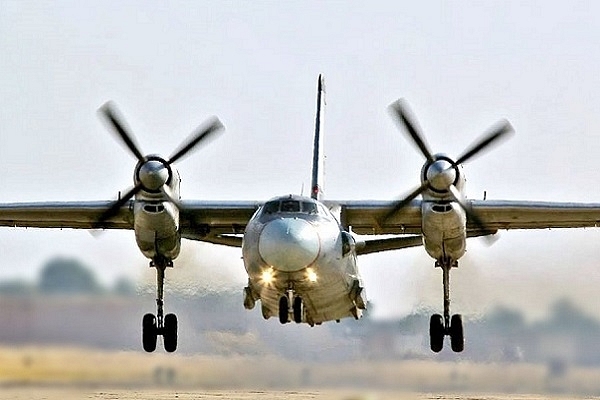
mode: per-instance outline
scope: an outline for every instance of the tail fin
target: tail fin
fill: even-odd
[[[319,75],[318,80],[317,103],[314,142],[312,172],[311,197],[317,200],[321,200],[323,196],[324,165],[323,145],[322,143],[321,136],[323,125],[323,119],[325,104],[325,90],[324,79],[322,75]]]

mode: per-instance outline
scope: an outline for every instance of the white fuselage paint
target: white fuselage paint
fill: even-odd
[[[313,324],[354,316],[357,319],[361,313],[357,308],[351,294],[353,285],[362,285],[356,265],[356,254],[353,241],[348,242],[349,234],[343,231],[335,218],[323,204],[310,198],[297,196],[286,196],[271,200],[258,210],[247,225],[242,246],[244,263],[249,279],[249,285],[256,300],[260,298],[263,316],[267,318],[278,315],[280,298],[290,289],[304,300],[303,322]],[[308,204],[316,208],[310,212],[277,210],[270,213],[267,209],[271,203],[286,201]],[[264,278],[264,271],[272,271],[273,279],[267,282]],[[310,278],[311,274],[317,278],[313,282]],[[280,232],[279,237],[274,237],[275,232]],[[289,229],[281,229],[287,225]]]

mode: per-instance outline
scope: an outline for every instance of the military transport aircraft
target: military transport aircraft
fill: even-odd
[[[500,122],[456,159],[440,154],[432,154],[404,101],[395,102],[389,109],[426,159],[420,174],[420,185],[400,201],[325,201],[322,197],[323,148],[321,140],[325,91],[323,78],[319,75],[311,189],[311,196],[285,195],[263,202],[181,200],[179,193],[180,177],[174,165],[220,131],[223,125],[215,117],[199,128],[169,158],[143,154],[113,103],[107,103],[98,111],[110,128],[137,160],[133,176],[133,186],[116,201],[41,202],[0,204],[0,226],[48,228],[109,229],[134,230],[137,246],[157,272],[157,314],[145,314],[142,321],[142,345],[147,352],[155,351],[158,336],[162,336],[165,350],[172,353],[177,347],[177,316],[163,312],[163,285],[166,271],[178,256],[182,238],[242,248],[244,266],[248,274],[248,284],[244,289],[244,307],[251,310],[259,300],[264,318],[276,317],[284,324],[292,321],[312,325],[348,317],[359,318],[368,303],[355,259],[359,255],[423,245],[443,273],[444,315],[434,314],[430,321],[430,343],[432,351],[441,352],[445,336],[450,336],[451,348],[458,353],[465,347],[461,315],[450,316],[449,273],[465,252],[467,237],[489,236],[501,229],[534,229],[596,226],[600,218],[600,204],[475,200],[466,200],[464,193],[465,179],[461,165],[513,131],[508,121]]]

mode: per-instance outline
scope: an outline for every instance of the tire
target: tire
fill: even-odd
[[[156,317],[152,314],[149,313],[144,315],[142,322],[142,341],[143,349],[147,352],[154,352],[156,348],[157,338],[157,334]]]
[[[280,298],[279,305],[279,319],[281,324],[285,324],[289,322],[289,302],[287,296],[283,296]]]
[[[297,295],[294,299],[293,308],[293,313],[294,321],[297,323],[301,323],[303,318],[303,302],[301,297]]]
[[[167,314],[164,319],[163,340],[163,344],[166,351],[170,353],[174,352],[177,348],[178,334],[178,323],[177,318],[175,314]]]
[[[439,353],[443,349],[444,335],[445,334],[444,321],[442,316],[438,314],[433,314],[430,319],[430,347],[433,352]]]
[[[460,314],[452,315],[450,329],[451,347],[454,352],[462,352],[464,349],[464,335],[462,317]]]

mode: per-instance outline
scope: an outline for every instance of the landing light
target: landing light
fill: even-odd
[[[307,271],[307,277],[310,282],[315,283],[317,280],[317,275],[315,271],[311,268],[308,268]]]
[[[261,279],[263,283],[268,284],[272,283],[274,279],[274,272],[272,268],[271,268],[264,270],[261,275]]]

